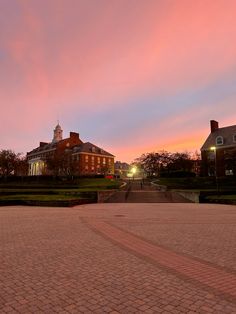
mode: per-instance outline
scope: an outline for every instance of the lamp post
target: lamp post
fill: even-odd
[[[134,181],[134,176],[137,170],[138,169],[134,166],[135,167],[132,167],[131,171],[133,174],[133,179]]]
[[[215,167],[215,176],[216,184],[217,194],[219,191],[219,184],[218,180],[217,165],[217,150],[215,146],[213,146],[210,148],[212,152],[213,151],[214,151],[214,155]]]

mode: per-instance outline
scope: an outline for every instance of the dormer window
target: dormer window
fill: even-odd
[[[217,136],[216,139],[216,145],[223,145],[223,137],[221,136]]]
[[[236,134],[234,134],[233,137],[233,142],[236,143]]]

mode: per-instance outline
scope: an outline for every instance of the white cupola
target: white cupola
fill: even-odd
[[[52,142],[55,143],[62,140],[63,138],[62,134],[63,132],[63,131],[60,125],[59,126],[59,121],[54,130],[54,134]]]

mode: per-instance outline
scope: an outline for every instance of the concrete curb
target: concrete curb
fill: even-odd
[[[124,188],[127,184],[127,182],[123,182],[120,186],[119,189],[120,189]]]
[[[196,192],[184,190],[175,190],[175,192],[186,199],[187,199],[195,203],[199,203],[200,192]]]

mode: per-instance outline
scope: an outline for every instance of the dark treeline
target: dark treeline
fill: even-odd
[[[193,176],[199,174],[200,156],[196,151],[195,155],[188,152],[181,153],[177,152],[176,153],[172,153],[165,151],[160,151],[158,152],[154,152],[142,154],[139,158],[135,159],[135,164],[146,172],[148,176]]]

